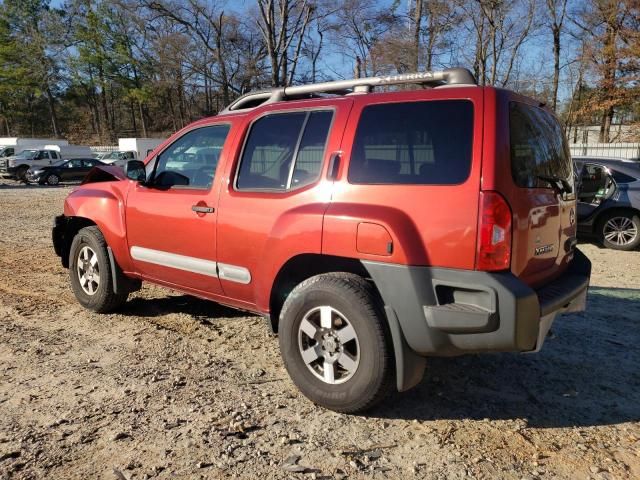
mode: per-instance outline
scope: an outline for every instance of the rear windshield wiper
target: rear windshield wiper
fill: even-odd
[[[572,193],[572,187],[566,179],[561,178],[557,176],[537,175],[537,178],[543,181],[548,183],[561,194],[568,193],[566,194]]]

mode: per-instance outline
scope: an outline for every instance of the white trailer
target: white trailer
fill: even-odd
[[[59,152],[60,158],[64,159],[83,158],[95,158],[95,154],[88,146],[74,145],[62,145],[48,144],[44,146],[44,149],[49,150],[53,150]]]
[[[0,137],[0,158],[12,156],[27,148],[36,148],[46,144],[51,145],[64,146],[68,145],[68,140],[48,139],[44,139],[20,137]]]
[[[118,150],[121,152],[135,152],[135,159],[143,160],[155,148],[167,139],[153,138],[119,138],[119,146]]]

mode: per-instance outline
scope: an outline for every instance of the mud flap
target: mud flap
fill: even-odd
[[[410,348],[405,339],[399,324],[395,311],[389,306],[384,306],[391,333],[393,343],[396,367],[397,390],[400,392],[406,391],[415,386],[423,379],[426,363],[426,358],[417,354]]]

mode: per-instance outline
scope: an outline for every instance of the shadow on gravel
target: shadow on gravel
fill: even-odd
[[[209,325],[218,318],[230,318],[245,317],[251,314],[223,306],[214,302],[197,298],[189,295],[180,295],[149,299],[141,298],[134,298],[128,301],[118,313],[124,315],[128,315],[151,318],[174,313],[190,315],[197,318],[199,322]]]
[[[558,427],[608,425],[640,420],[640,289],[590,288],[587,311],[558,317],[541,352],[532,355],[522,354],[473,355],[454,358],[433,358],[429,360],[424,380],[413,390],[392,397],[370,413],[372,417],[429,420],[443,419],[526,419],[530,427]]]

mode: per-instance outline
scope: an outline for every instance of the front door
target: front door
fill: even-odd
[[[577,208],[578,220],[583,220],[591,216],[602,204],[606,200],[611,197],[615,190],[615,183],[607,168],[601,165],[585,163],[579,172],[577,189],[578,193],[578,203]]]
[[[126,213],[127,233],[130,253],[137,272],[149,279],[210,294],[217,294],[221,292],[216,263],[216,234],[217,202],[220,180],[216,172],[230,128],[230,124],[215,124],[189,130],[178,138],[147,164],[147,180],[144,184],[132,182],[127,200]]]
[[[72,181],[81,180],[86,172],[83,167],[82,160],[78,159],[69,160],[65,165],[64,168],[60,169],[61,177],[61,181]]]

